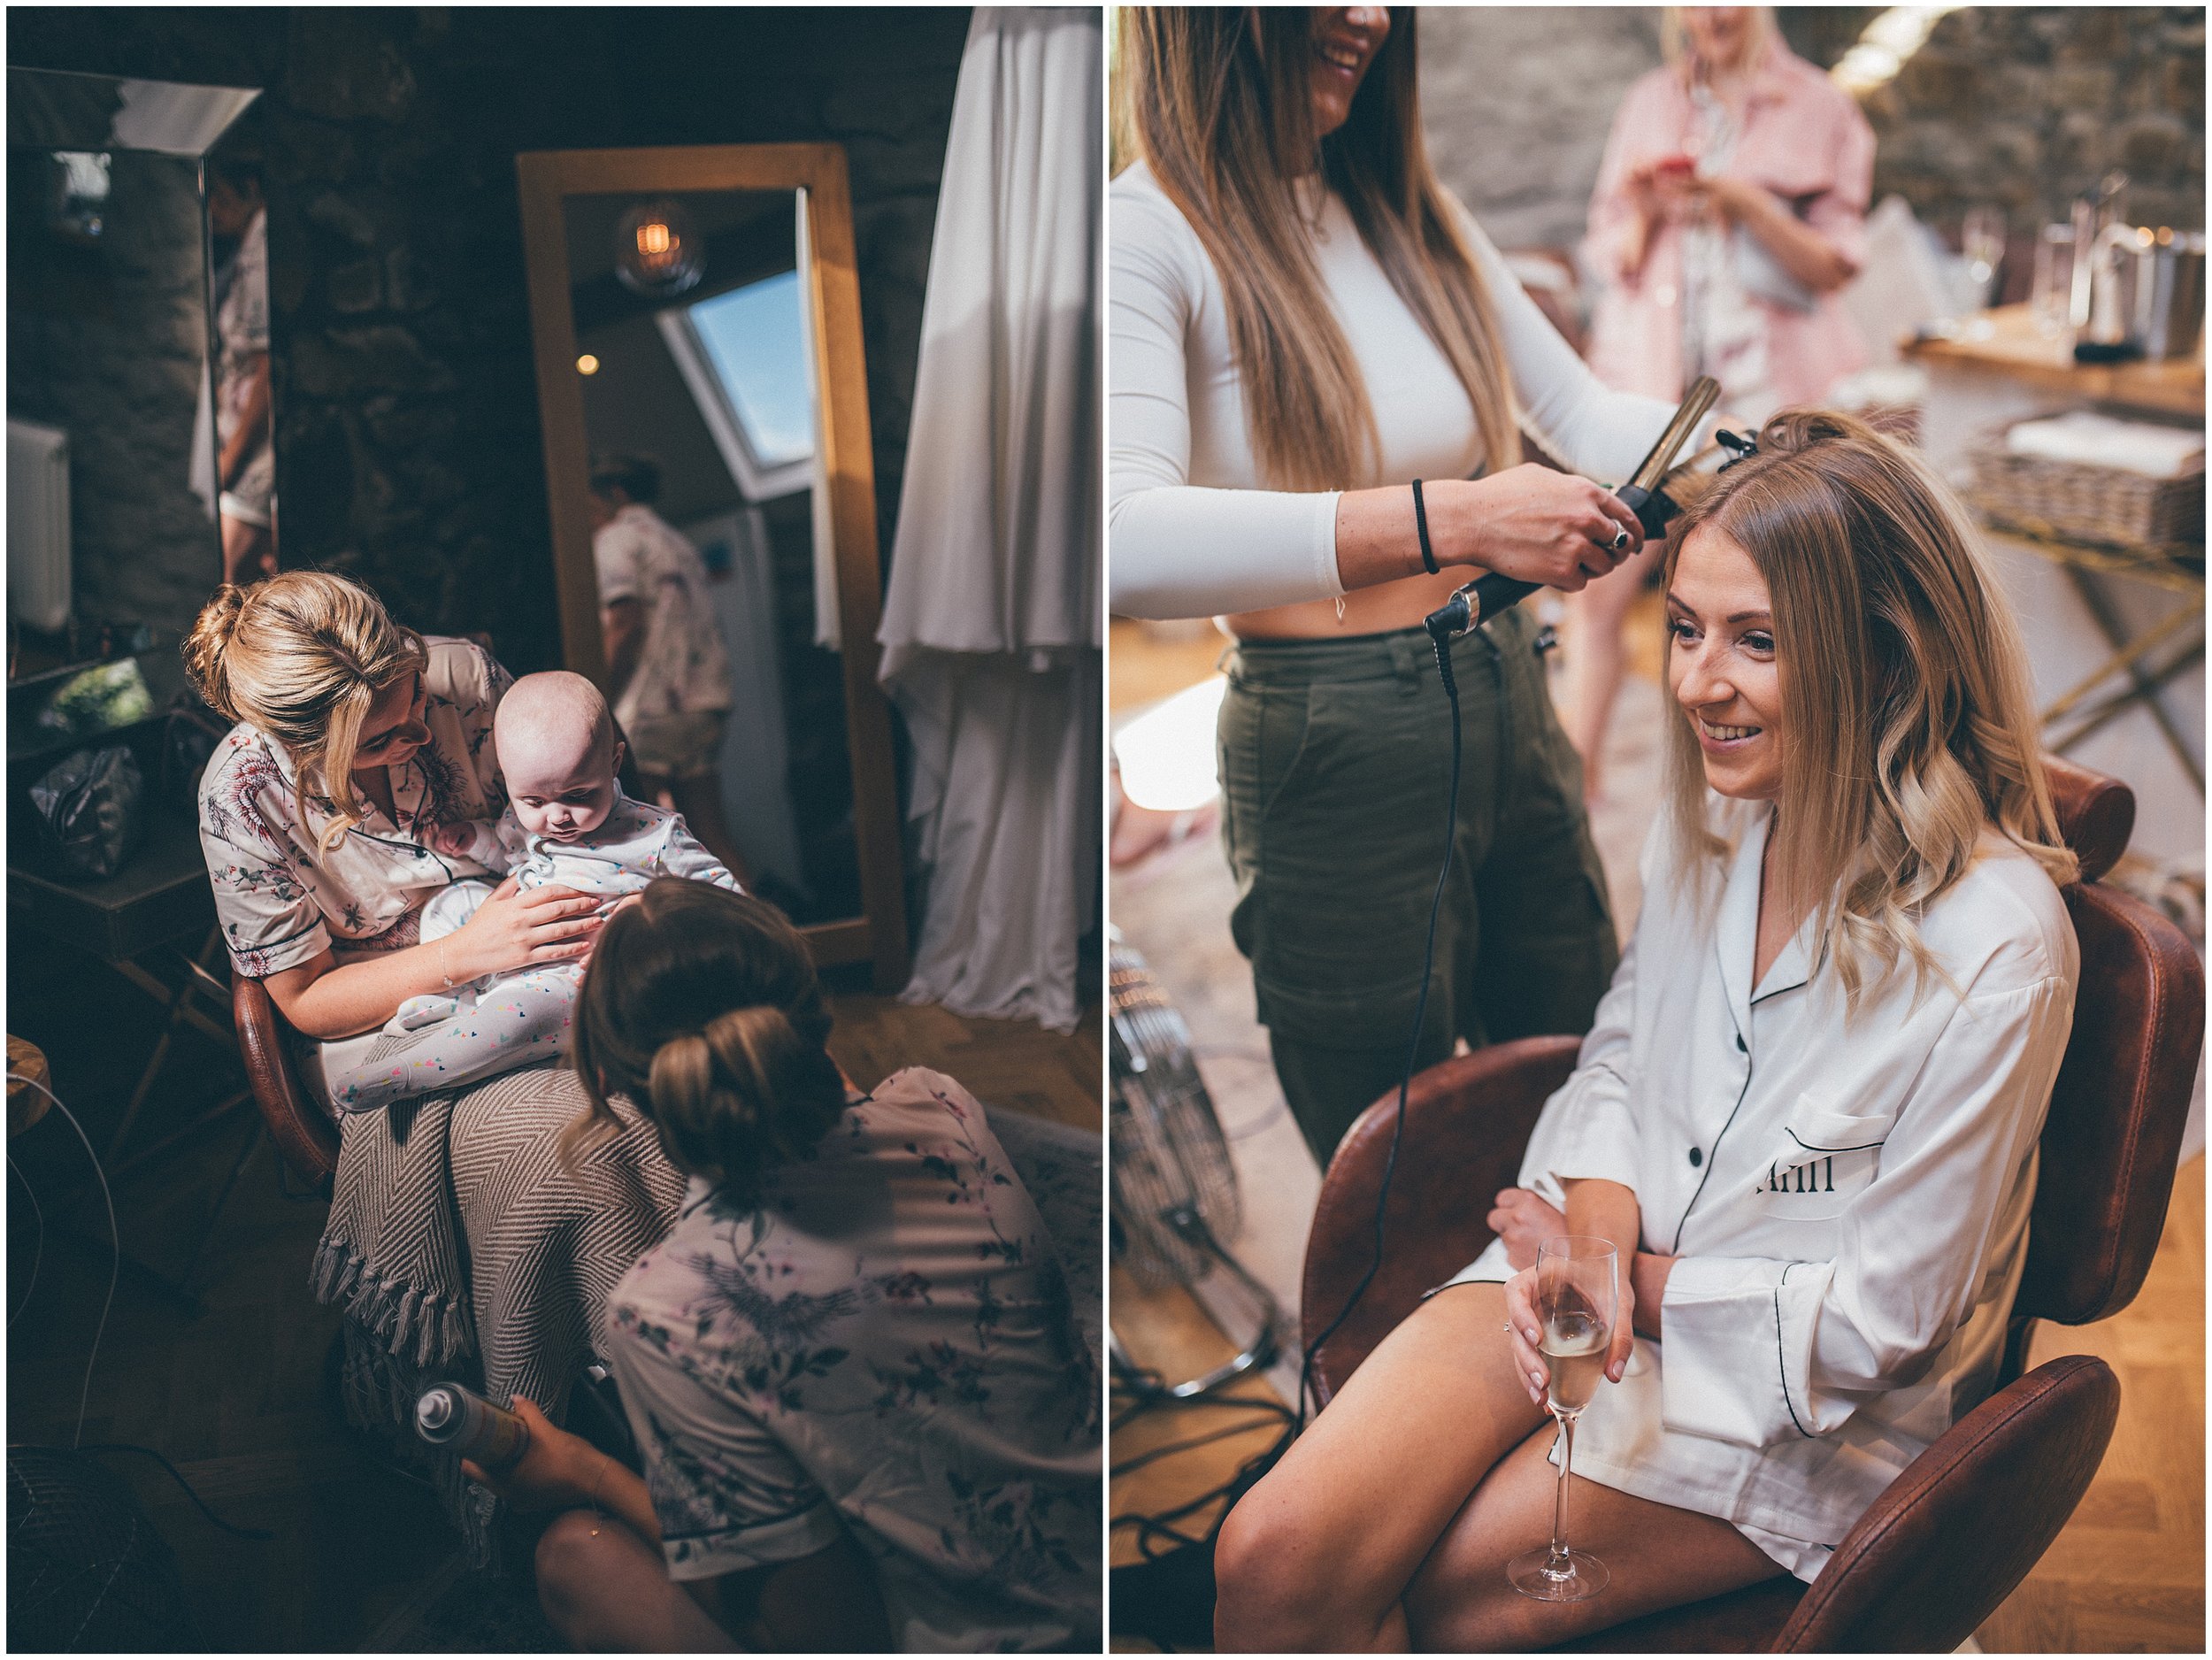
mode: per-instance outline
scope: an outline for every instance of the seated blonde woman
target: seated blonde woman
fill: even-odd
[[[301,571],[216,593],[184,647],[188,673],[209,706],[237,723],[212,756],[200,785],[200,835],[234,973],[259,980],[304,1043],[299,1069],[312,1090],[367,1056],[400,1004],[491,974],[582,959],[599,931],[601,895],[502,882],[458,930],[421,943],[423,906],[457,877],[487,875],[484,865],[439,851],[439,829],[500,815],[508,801],[490,735],[510,676],[471,642],[424,637],[397,624],[371,591],[338,575]],[[587,1103],[573,1073],[541,1065],[444,1096],[344,1118],[333,1205],[314,1268],[318,1295],[345,1307],[349,1401],[357,1418],[394,1421],[426,1366],[442,1377],[474,1366],[496,1399],[518,1391],[559,1411],[576,1373],[605,1345],[605,1289],[674,1219],[684,1182],[634,1114],[581,1171],[561,1167],[554,1141]],[[459,1517],[480,1546],[484,1505]],[[462,1509],[458,1475],[449,1468],[448,1495]]]
[[[1646,847],[1642,914],[1572,1076],[1546,1106],[1489,1249],[1390,1334],[1277,1466],[1234,1510],[1219,1536],[1217,1636],[1224,1649],[1531,1649],[1787,1572],[1807,1580],[1884,1487],[1992,1387],[2024,1256],[2039,1134],[2070,1029],[2078,959],[2059,888],[2076,868],[2056,834],[2017,633],[1959,507],[1916,457],[1847,416],[1785,411],[1678,527],[1665,568],[1673,802]],[[1540,1239],[1567,1232],[1615,1243],[1620,1314],[1602,1385],[1577,1428],[1570,1537],[1610,1569],[1610,1589],[1584,1602],[1535,1602],[1508,1584],[1508,1560],[1548,1540],[1555,1479],[1530,1270]]]

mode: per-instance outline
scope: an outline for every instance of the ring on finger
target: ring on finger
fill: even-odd
[[[1607,545],[1609,550],[1617,553],[1626,547],[1630,539],[1629,533],[1625,527],[1618,527],[1615,531],[1610,540]]]

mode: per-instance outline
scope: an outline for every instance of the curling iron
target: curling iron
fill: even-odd
[[[1696,380],[1634,474],[1614,493],[1635,515],[1647,538],[1658,536],[1680,507],[1663,488],[1678,454],[1717,399],[1720,387],[1708,375]],[[1446,642],[1486,624],[1541,586],[1491,572],[1464,585],[1425,621],[1440,652]]]

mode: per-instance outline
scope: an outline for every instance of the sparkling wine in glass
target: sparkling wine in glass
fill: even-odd
[[[1509,1579],[1517,1591],[1537,1600],[1571,1602],[1600,1595],[1609,1582],[1609,1572],[1599,1559],[1566,1544],[1566,1512],[1575,1423],[1601,1383],[1617,1311],[1617,1257],[1613,1245],[1603,1239],[1563,1235],[1541,1242],[1536,1265],[1535,1310],[1543,1326],[1539,1347],[1548,1364],[1548,1405],[1562,1429],[1561,1457],[1550,1546],[1525,1552],[1509,1563]]]

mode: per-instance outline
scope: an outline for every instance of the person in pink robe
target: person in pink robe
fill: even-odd
[[[1754,425],[1781,407],[1820,402],[1838,380],[1865,364],[1865,349],[1837,296],[1861,267],[1874,150],[1873,133],[1851,96],[1780,41],[1769,7],[1696,7],[1669,10],[1669,62],[1640,78],[1618,108],[1592,200],[1583,262],[1604,285],[1595,307],[1586,357],[1601,380],[1614,388],[1674,401],[1701,373],[1721,381],[1721,411]],[[1649,550],[1568,600],[1572,626],[1569,731],[1584,759],[1586,796],[1598,796],[1602,740],[1623,671],[1622,620],[1646,573]]]

